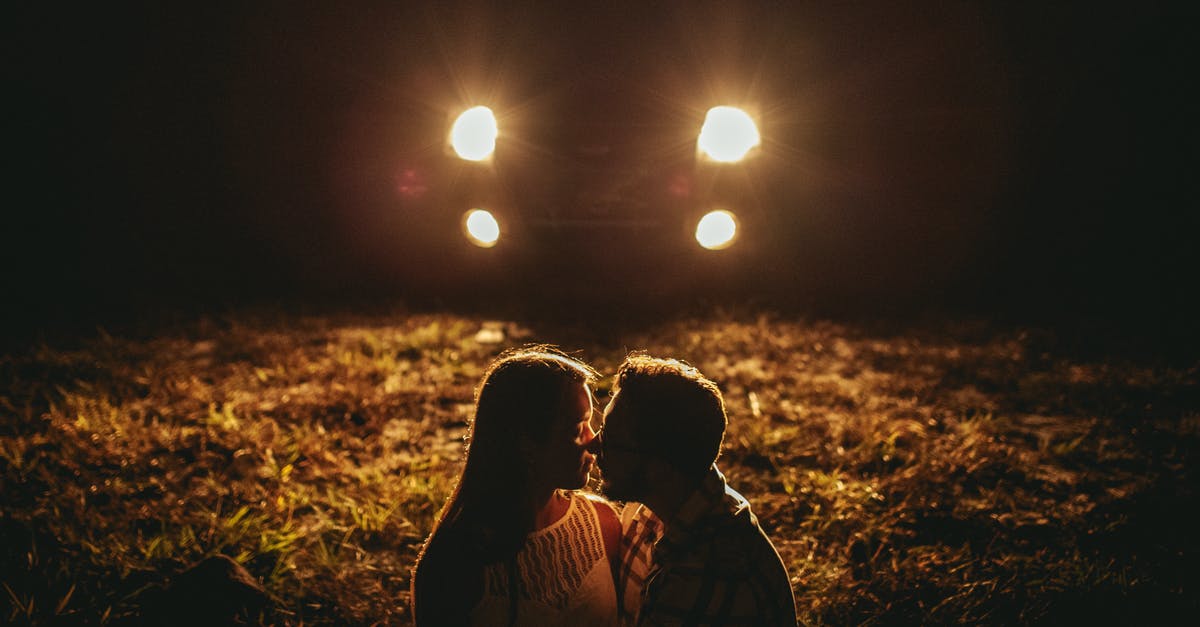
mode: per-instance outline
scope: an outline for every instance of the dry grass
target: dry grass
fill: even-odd
[[[16,624],[117,623],[137,618],[144,595],[189,563],[214,553],[232,556],[263,581],[275,602],[265,615],[249,619],[272,624],[387,624],[407,622],[409,566],[459,468],[474,386],[487,362],[505,346],[532,340],[560,343],[610,373],[629,347],[687,359],[721,384],[732,416],[721,467],[751,501],[790,569],[803,623],[1020,623],[1091,619],[1103,622],[1177,623],[1199,610],[1195,458],[1200,440],[1196,363],[1185,367],[1069,356],[1050,334],[965,324],[932,331],[889,331],[761,314],[680,319],[598,340],[585,329],[497,323],[460,315],[402,314],[364,316],[241,316],[206,320],[141,340],[98,335],[72,347],[39,346],[0,359],[0,584],[0,620]],[[503,343],[480,343],[482,327],[505,329]]]

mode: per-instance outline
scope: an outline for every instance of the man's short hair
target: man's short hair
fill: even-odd
[[[727,417],[722,396],[716,384],[702,375],[695,367],[679,360],[655,358],[635,352],[627,357],[617,371],[614,388],[619,394],[620,401],[633,415],[632,428],[640,446],[646,453],[668,462],[688,476],[701,476],[713,463],[719,454],[727,422]]]

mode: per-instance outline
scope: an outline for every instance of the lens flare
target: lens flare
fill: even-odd
[[[451,145],[460,158],[471,161],[482,161],[491,156],[495,149],[498,130],[496,119],[491,109],[483,106],[479,106],[467,110],[458,116],[451,129],[450,138]]]
[[[701,129],[697,144],[702,154],[717,162],[730,163],[742,160],[752,149],[760,144],[761,140],[756,124],[746,112],[735,107],[719,106],[709,110]]]
[[[703,216],[698,222],[695,235],[697,242],[703,247],[710,250],[719,250],[729,247],[734,241],[737,231],[737,224],[735,216],[730,211],[720,210],[715,210]]]
[[[485,248],[489,248],[496,245],[500,235],[500,230],[498,222],[490,212],[480,209],[473,209],[465,215],[463,224],[466,236],[473,244]]]

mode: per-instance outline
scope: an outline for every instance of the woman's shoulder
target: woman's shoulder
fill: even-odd
[[[583,491],[572,491],[572,497],[581,505],[586,505],[595,511],[600,525],[601,532],[607,543],[619,539],[621,532],[621,515],[619,506],[599,495]]]
[[[606,499],[602,496],[594,493],[582,490],[573,490],[568,492],[571,498],[581,503],[587,503],[592,505],[597,511],[604,510],[620,517],[621,506]]]
[[[600,515],[601,520],[611,516],[620,521],[620,510],[622,510],[622,504],[613,502],[604,497],[592,492],[581,490],[572,490],[569,492],[571,499],[580,504],[586,504],[596,510],[596,514]]]

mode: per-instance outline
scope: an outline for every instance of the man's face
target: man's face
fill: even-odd
[[[643,496],[647,478],[646,473],[647,458],[634,438],[633,425],[636,418],[628,402],[623,402],[618,389],[605,408],[598,464],[601,470],[602,482],[601,489],[610,499],[624,501],[639,501]]]

